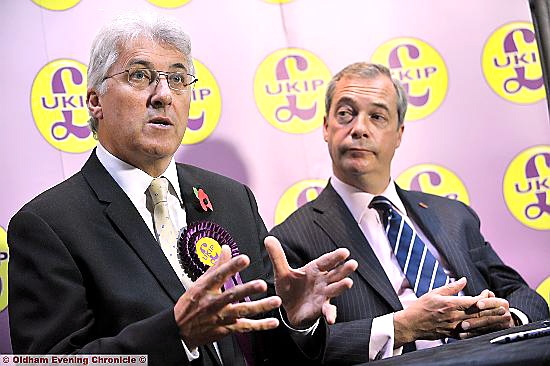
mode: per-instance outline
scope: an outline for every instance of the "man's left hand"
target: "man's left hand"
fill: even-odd
[[[334,324],[336,317],[336,307],[329,302],[331,298],[338,296],[353,286],[353,281],[348,276],[357,269],[358,263],[354,260],[346,260],[350,254],[349,250],[341,248],[321,256],[298,269],[290,268],[280,242],[274,236],[268,236],[264,242],[273,265],[275,280],[275,287],[277,294],[281,299],[291,326],[302,329],[310,327],[323,315],[329,324]]]
[[[509,328],[514,326],[514,322],[509,309],[509,304],[507,300],[496,297],[492,291],[485,290],[481,293],[487,292],[487,297],[481,299],[474,305],[473,309],[472,318],[463,321],[460,325],[464,333],[461,333],[461,338],[467,338],[495,331]]]

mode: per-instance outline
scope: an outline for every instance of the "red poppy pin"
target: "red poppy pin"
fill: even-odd
[[[201,188],[197,188],[193,187],[193,190],[195,195],[198,199],[200,203],[201,208],[205,211],[208,211],[209,208],[212,212],[213,211],[213,207],[211,202],[208,196],[205,191]]]

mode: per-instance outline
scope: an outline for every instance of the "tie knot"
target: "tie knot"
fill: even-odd
[[[149,187],[150,194],[154,205],[158,204],[160,202],[166,202],[168,193],[168,180],[163,177],[153,179]]]
[[[368,207],[373,208],[377,210],[384,226],[384,227],[387,225],[388,219],[392,210],[392,203],[386,197],[382,196],[375,196],[371,201]]]
[[[374,196],[369,205],[369,208],[373,208],[379,210],[381,209],[386,210],[390,210],[392,207],[391,201],[389,201],[386,197],[382,196]]]

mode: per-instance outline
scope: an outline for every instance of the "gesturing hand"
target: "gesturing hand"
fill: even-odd
[[[274,318],[268,318],[257,320],[247,318],[268,311],[281,306],[281,300],[278,296],[274,296],[255,301],[235,303],[251,295],[267,292],[267,286],[264,280],[256,280],[243,284],[238,285],[222,293],[221,288],[227,279],[248,267],[250,260],[246,255],[240,255],[232,258],[229,246],[223,246],[218,261],[201,276],[197,280],[179,299],[174,308],[175,318],[180,330],[181,338],[189,349],[215,341],[232,332],[246,332],[271,329],[278,327],[278,320]]]
[[[347,249],[341,248],[326,254],[310,262],[301,268],[295,269],[290,268],[280,242],[274,236],[270,236],[265,239],[265,245],[272,262],[275,276],[275,288],[278,296],[280,296],[289,321],[293,327],[306,328],[314,324],[322,314],[329,324],[334,324],[336,317],[336,307],[330,304],[330,299],[341,294],[346,290],[352,287],[353,282],[348,276],[359,266],[355,260],[344,261],[351,255]]]

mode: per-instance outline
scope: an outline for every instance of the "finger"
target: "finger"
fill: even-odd
[[[330,271],[329,272],[327,278],[327,283],[331,283],[339,281],[347,277],[357,269],[358,265],[357,261],[353,260],[348,260],[343,264]]]
[[[466,331],[471,332],[473,331],[478,333],[483,332],[490,330],[501,329],[507,329],[510,322],[511,316],[509,313],[506,313],[502,315],[497,315],[485,316],[478,318],[473,318],[466,320],[461,323],[461,328]]]
[[[350,278],[345,278],[337,282],[327,285],[324,290],[323,293],[327,298],[333,298],[339,296],[347,290],[351,288],[353,285],[353,280]]]
[[[442,295],[447,296],[451,296],[459,293],[466,285],[467,281],[465,277],[463,277],[458,280],[454,282],[449,283],[434,290],[431,291],[433,292]]]
[[[267,330],[277,328],[279,324],[279,320],[275,318],[266,318],[257,320],[255,319],[239,318],[235,323],[224,327],[228,329],[233,332],[245,333],[255,331]]]
[[[485,310],[480,311],[478,310],[474,312],[467,312],[469,311],[465,312],[470,315],[469,320],[470,324],[476,324],[480,322],[476,319],[479,319],[485,317],[497,316],[501,316],[506,314],[507,310],[503,307],[496,307],[498,308],[493,308]],[[471,326],[476,328],[476,325]]]
[[[333,269],[338,266],[348,258],[350,254],[349,250],[345,248],[340,248],[325,254],[321,256],[315,260],[309,263],[315,263],[320,271],[329,271]]]
[[[231,319],[245,318],[252,317],[259,314],[265,313],[274,309],[278,308],[281,304],[281,299],[277,296],[274,296],[266,298],[260,300],[240,303],[236,304],[232,304],[222,311],[224,317]]]
[[[502,307],[507,308],[509,307],[509,304],[507,300],[501,298],[494,297],[490,298],[483,299],[477,302],[477,306],[480,310],[487,309]]]
[[[276,277],[280,276],[284,276],[290,271],[290,267],[287,260],[284,252],[282,246],[277,238],[273,236],[267,236],[264,240],[264,244],[271,260],[273,267],[274,273]]]
[[[322,309],[322,313],[326,320],[328,324],[333,325],[331,324],[335,324],[336,320],[337,312],[337,307],[334,305],[330,304],[329,300],[328,300],[323,304]]]
[[[219,267],[223,264],[227,262],[231,259],[231,250],[229,246],[227,245],[222,245],[220,255],[218,259],[211,268],[215,268],[214,269]]]
[[[205,282],[204,286],[209,289],[218,289],[232,276],[248,267],[250,262],[249,257],[243,254],[229,259],[223,264],[221,260],[213,266],[208,269],[199,279]],[[224,250],[230,250],[225,244],[222,248],[222,256],[219,258],[222,259],[224,254]]]
[[[267,291],[267,285],[265,281],[261,280],[254,280],[252,281],[238,285],[227,290],[217,296],[211,304],[212,308],[216,311],[231,303],[234,303],[242,300],[252,295],[259,294],[263,293]]]

